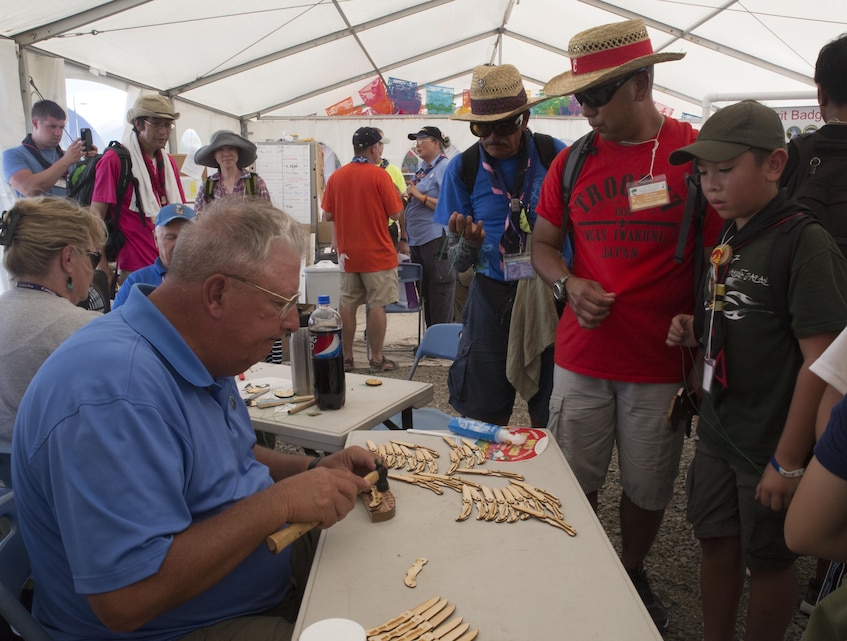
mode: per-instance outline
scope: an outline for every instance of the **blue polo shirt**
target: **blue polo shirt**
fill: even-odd
[[[232,377],[213,378],[171,324],[147,298],[153,287],[133,287],[126,304],[119,310],[96,319],[65,341],[45,362],[32,381],[21,403],[13,439],[13,480],[22,532],[31,558],[35,588],[33,613],[54,640],[114,639],[117,635],[103,626],[89,606],[85,594],[108,592],[137,582],[158,572],[176,533],[273,484],[267,468],[253,457],[255,437],[247,411]],[[219,584],[121,639],[174,640],[200,627],[233,617],[261,612],[282,601],[290,576],[290,548],[277,557],[262,544]]]
[[[28,169],[34,174],[44,171],[44,167],[26,147],[20,145],[4,151],[2,155],[2,168],[7,184],[11,176],[24,169]],[[63,197],[67,195],[66,178],[62,178],[45,194]],[[39,150],[43,158],[52,165],[60,158],[59,153],[54,149]],[[25,196],[15,190],[17,197]]]
[[[118,290],[110,309],[115,310],[125,303],[133,284],[140,283],[148,284],[155,287],[161,284],[167,271],[159,256],[154,263],[147,267],[134,271],[127,277]]]

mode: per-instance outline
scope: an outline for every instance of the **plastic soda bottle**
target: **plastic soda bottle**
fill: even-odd
[[[342,321],[339,313],[330,306],[330,296],[321,294],[318,298],[318,306],[312,313],[308,322],[311,346],[314,380],[314,391],[318,407],[323,410],[338,409],[344,405],[346,390],[343,352],[342,347]]]

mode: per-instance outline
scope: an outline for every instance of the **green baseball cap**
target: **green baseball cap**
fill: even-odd
[[[695,142],[672,152],[669,157],[670,163],[674,165],[684,164],[696,158],[712,162],[723,162],[731,159],[752,148],[757,148],[769,151],[786,148],[784,127],[778,114],[772,109],[754,100],[746,100],[721,109],[711,116],[703,125]]]

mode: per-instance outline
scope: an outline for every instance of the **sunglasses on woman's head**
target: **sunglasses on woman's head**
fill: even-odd
[[[596,109],[604,106],[609,103],[619,89],[632,78],[640,73],[646,71],[646,68],[641,68],[615,81],[580,92],[573,93],[580,105],[586,105],[592,109]]]
[[[523,124],[524,114],[523,112],[516,118],[503,120],[491,123],[485,122],[470,122],[470,131],[477,137],[484,138],[490,136],[492,132],[500,136],[506,136],[511,135],[518,131]]]

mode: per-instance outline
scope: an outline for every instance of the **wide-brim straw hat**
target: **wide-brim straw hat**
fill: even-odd
[[[569,41],[568,54],[571,60],[571,70],[553,77],[544,87],[544,94],[548,96],[564,96],[602,85],[609,81],[641,68],[664,62],[679,60],[685,56],[684,52],[675,52],[654,53],[643,19],[635,19],[600,26],[578,33]]]
[[[508,63],[498,66],[488,65],[474,67],[470,89],[470,112],[450,116],[455,120],[482,122],[494,122],[515,116],[548,99],[549,95],[528,99],[521,76],[516,67]]]
[[[238,168],[242,169],[250,165],[257,159],[257,148],[255,144],[232,131],[220,130],[212,134],[209,144],[200,148],[195,154],[194,161],[199,165],[210,167],[219,168],[219,165],[215,158],[215,152],[223,146],[232,146],[238,150]]]

